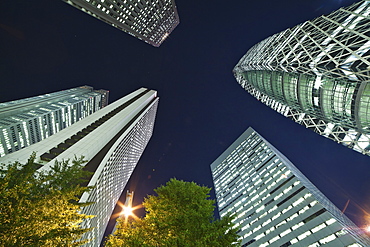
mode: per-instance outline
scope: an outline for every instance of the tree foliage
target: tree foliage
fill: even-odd
[[[146,211],[146,216],[142,219],[126,221],[119,219],[116,232],[108,238],[107,246],[122,246],[139,247],[154,246],[159,247],[163,246],[180,247],[202,247],[206,246],[217,247],[239,246],[238,237],[231,221],[232,217],[228,216],[224,217],[220,220],[215,220],[213,214],[215,200],[209,200],[210,187],[200,186],[193,182],[187,182],[171,179],[167,184],[156,189],[157,196],[148,196],[144,201],[143,205]]]
[[[82,164],[86,162],[83,158],[73,160],[71,165],[68,161],[57,162],[49,171],[42,172],[36,171],[35,157],[35,153],[33,153],[27,163],[23,165],[17,162],[10,164],[2,164],[0,170],[0,246],[78,246],[83,243],[78,241],[82,234],[90,230],[88,229],[82,229],[79,225],[84,219],[93,217],[79,213],[82,207],[87,205],[78,203],[79,197],[84,192],[91,188],[79,186],[90,173],[82,170]]]

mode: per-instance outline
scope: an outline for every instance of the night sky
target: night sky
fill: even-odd
[[[174,177],[212,187],[212,179],[209,165],[250,126],[258,132],[286,156],[328,197],[342,210],[349,198],[350,200],[346,213],[353,221],[361,226],[370,223],[370,211],[369,180],[370,158],[340,145],[309,130],[280,115],[258,101],[242,89],[233,77],[232,69],[251,46],[273,34],[355,2],[351,0],[287,0],[283,1],[269,0],[262,1],[240,0],[227,1],[221,0],[176,0],[180,23],[161,46],[156,48],[100,21],[59,0],[38,0],[33,1],[13,0],[0,2],[0,79],[1,83],[0,102],[29,97],[84,85],[110,90],[110,103],[141,87],[158,90],[160,101],[153,135],[126,188],[135,191],[134,205],[140,204],[146,194],[153,194],[153,189]]]

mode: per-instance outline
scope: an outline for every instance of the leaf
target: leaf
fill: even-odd
[[[171,179],[166,184],[155,189],[157,196],[150,195],[145,198],[143,205],[147,213],[143,219],[125,222],[124,220],[118,220],[118,226],[114,234],[109,236],[106,246],[172,246],[191,247],[218,246],[222,247],[229,246],[239,246],[237,230],[234,226],[231,221],[233,217],[227,216],[220,220],[215,220],[213,215],[214,207],[214,200],[209,200],[210,187],[200,186],[193,182],[186,182],[175,179]]]
[[[0,204],[2,204],[0,218],[0,246],[79,246],[83,243],[78,241],[82,235],[90,230],[81,228],[80,224],[84,219],[92,217],[88,215],[80,214],[82,204],[76,203],[83,192],[90,190],[91,188],[80,186],[81,179],[89,174],[83,168],[82,164],[86,162],[83,158],[76,158],[70,164],[69,160],[65,161],[57,162],[51,170],[47,172],[38,172],[36,169],[37,165],[34,162],[36,156],[34,152],[30,157],[27,163],[23,165],[18,163],[8,164],[2,164],[0,170]]]

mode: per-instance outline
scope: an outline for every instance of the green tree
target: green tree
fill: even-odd
[[[153,191],[157,192],[157,196],[148,196],[144,201],[143,205],[146,211],[146,216],[141,219],[126,222],[119,218],[117,228],[115,234],[109,236],[106,246],[122,246],[139,247],[154,246],[158,247],[162,246],[175,247],[203,247],[208,246],[215,247],[240,246],[236,232],[239,229],[233,228],[232,217],[228,216],[224,217],[220,220],[215,220],[213,214],[215,200],[209,200],[210,187],[200,186],[193,182],[187,182],[171,179],[165,186],[161,186]]]
[[[86,162],[83,157],[74,159],[70,165],[69,160],[56,163],[49,171],[44,172],[40,172],[36,170],[39,165],[35,164],[35,153],[33,153],[27,163],[23,165],[17,162],[10,164],[2,164],[0,170],[0,246],[80,246],[83,242],[78,240],[84,232],[90,231],[87,229],[82,229],[79,225],[84,219],[93,217],[79,213],[82,207],[88,204],[77,203],[82,193],[92,188],[79,186],[90,173],[83,170],[81,165]]]

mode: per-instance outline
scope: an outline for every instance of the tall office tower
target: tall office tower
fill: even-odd
[[[241,228],[238,233],[242,240],[242,246],[258,247],[269,246],[285,247],[290,246],[315,247],[319,246],[336,247],[349,247],[370,246],[369,238],[344,215],[282,154],[251,128],[248,128],[226,151],[211,164],[212,173],[220,216],[224,217],[228,213],[235,215],[234,223]]]
[[[84,169],[94,172],[87,185],[96,187],[89,193],[84,193],[79,202],[94,202],[93,204],[84,208],[81,213],[97,216],[82,223],[82,228],[94,228],[83,236],[83,239],[93,239],[87,246],[99,246],[104,234],[105,229],[115,206],[138,161],[152,134],[158,102],[157,91],[142,88],[110,104],[102,109],[40,142],[16,152],[0,158],[0,163],[16,162],[25,163],[32,151],[37,151],[36,163],[40,165],[41,170],[49,169],[58,160],[74,159],[83,155],[88,161]]]
[[[101,0],[62,0],[73,6],[91,15],[104,22],[154,46],[159,47],[162,43],[179,23],[179,18],[176,6],[174,0]]]
[[[11,153],[38,142],[50,136],[71,125],[102,108],[107,105],[108,101],[109,91],[103,90],[94,90],[89,86],[88,85],[38,96],[2,103],[0,103],[0,157],[5,155]]]
[[[366,155],[370,155],[370,33],[369,29],[370,21],[370,1],[363,0],[348,7],[340,9],[326,16],[319,17],[311,21],[307,21],[292,28],[276,34],[253,46],[241,59],[234,69],[234,75],[241,86],[252,95],[262,102],[285,116],[306,127],[324,136]]]

